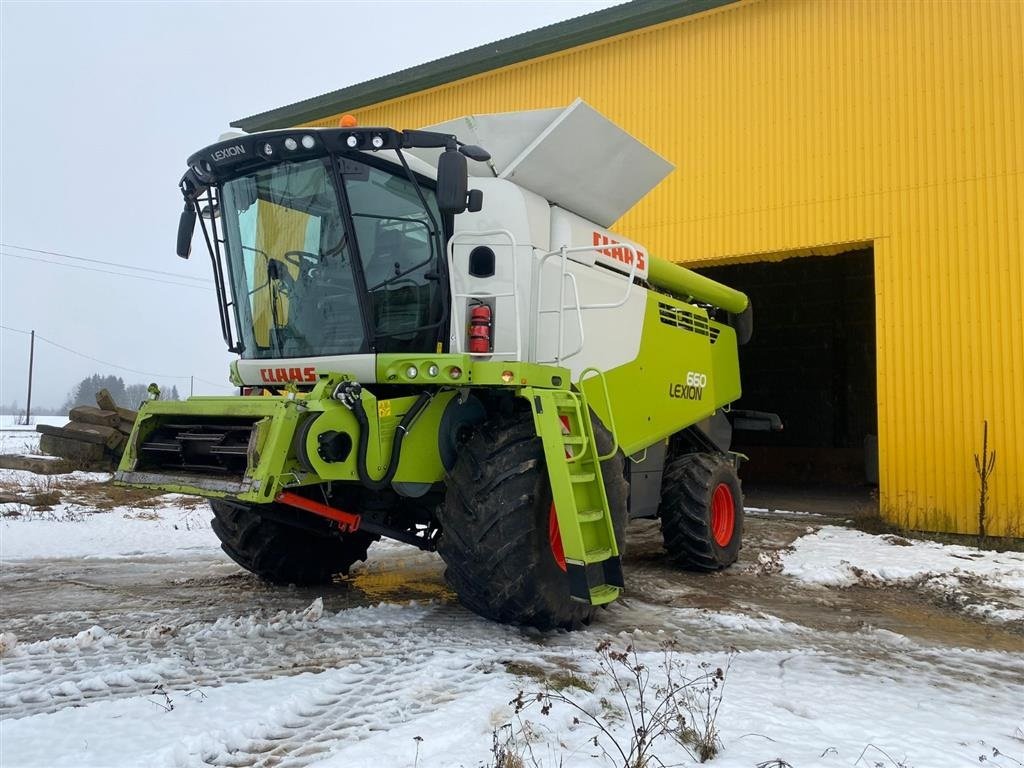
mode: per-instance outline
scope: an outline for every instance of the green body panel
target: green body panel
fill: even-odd
[[[713,414],[715,410],[736,400],[741,392],[735,331],[731,328],[709,319],[706,310],[670,297],[651,292],[648,298],[639,353],[633,361],[605,372],[604,377],[609,392],[606,398],[599,377],[587,378],[582,385],[591,406],[606,425],[613,419],[620,446],[627,456],[638,452]],[[695,378],[704,385],[691,383]]]
[[[355,449],[342,461],[327,462],[318,455],[318,436],[330,431],[346,432],[356,445],[360,431],[354,413],[331,396],[338,384],[353,377],[341,372],[322,375],[311,391],[272,396],[193,397],[183,402],[154,401],[143,404],[115,478],[122,484],[211,497],[230,497],[256,504],[271,502],[283,490],[333,481],[359,482]],[[443,481],[445,475],[438,438],[445,410],[458,393],[457,387],[503,387],[514,391],[526,386],[569,389],[571,376],[567,369],[533,364],[481,362],[464,355],[379,355],[377,361],[377,378],[389,384],[432,385],[433,397],[411,425],[405,437],[394,483],[431,484]],[[198,418],[250,418],[257,421],[250,444],[247,469],[241,478],[221,478],[173,469],[149,472],[139,469],[139,448],[161,424]],[[360,394],[368,424],[366,470],[372,479],[378,479],[386,473],[397,427],[417,399],[417,394],[378,400],[369,384]],[[303,440],[307,467],[296,458],[296,434],[312,420]],[[435,378],[425,375],[433,364],[439,369]],[[454,366],[462,371],[456,379],[449,372]],[[410,366],[417,367],[417,376],[408,376]]]

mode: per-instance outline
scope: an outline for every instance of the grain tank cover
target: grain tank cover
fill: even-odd
[[[455,134],[464,143],[481,145],[493,158],[487,163],[469,162],[469,173],[474,176],[495,176],[508,179],[555,204],[607,228],[631,208],[673,170],[674,166],[578,98],[566,109],[550,109],[468,116],[428,127],[424,130]],[[438,150],[418,151],[413,153],[436,166]]]

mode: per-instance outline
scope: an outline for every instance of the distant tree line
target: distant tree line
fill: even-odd
[[[148,389],[149,383],[136,383],[126,385],[120,376],[94,374],[81,380],[70,392],[60,412],[66,413],[74,407],[81,405],[96,405],[95,394],[102,389],[107,389],[117,404],[123,408],[137,409],[141,403],[149,398]],[[176,386],[172,384],[170,387],[160,386],[160,400],[181,400]]]
[[[0,413],[10,415],[16,415],[20,418],[25,416],[25,409],[24,405],[18,401],[14,401],[5,405],[0,405]],[[57,407],[53,407],[37,406],[33,403],[32,412],[33,417],[39,415],[65,415],[67,411]]]

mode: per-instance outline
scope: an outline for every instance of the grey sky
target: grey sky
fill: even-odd
[[[104,366],[37,340],[33,403],[58,406],[74,383],[93,372],[115,373],[131,383],[156,379],[188,392],[188,375],[196,376],[196,393],[226,393],[229,356],[220,337],[208,257],[197,248],[188,262],[174,257],[174,239],[181,202],[176,186],[188,154],[217,139],[233,120],[616,3],[599,1],[515,2],[20,3],[3,0],[0,13],[0,243],[0,325],[29,331],[89,356],[144,372],[137,374]],[[25,403],[28,336],[0,329],[0,404]],[[137,272],[139,276],[181,283],[174,285],[107,274],[94,270],[130,271],[15,249],[11,245],[171,272],[186,279]],[[28,259],[42,259],[89,269],[53,266]]]

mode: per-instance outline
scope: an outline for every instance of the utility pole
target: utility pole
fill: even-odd
[[[28,376],[28,387],[26,412],[24,424],[26,425],[30,424],[32,387],[32,383],[34,360],[34,344],[35,332],[33,328],[30,337],[30,356]]]
[[[194,396],[193,395],[194,389],[194,375],[190,377],[190,397]]]

